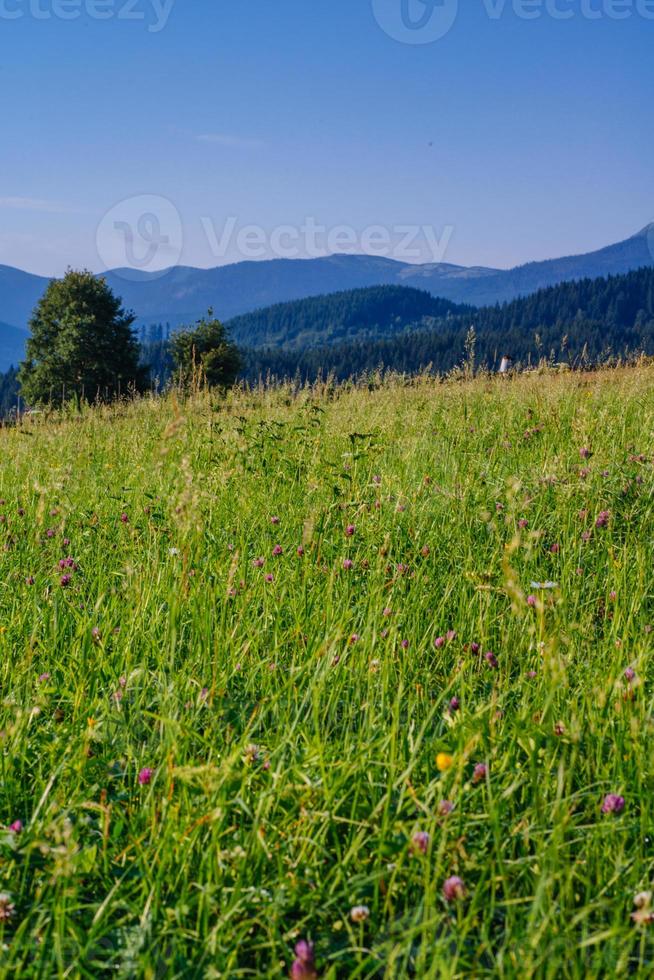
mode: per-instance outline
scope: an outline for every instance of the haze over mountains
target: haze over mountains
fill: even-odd
[[[175,267],[162,274],[115,270],[106,274],[107,282],[137,316],[137,324],[161,322],[174,326],[196,320],[211,306],[222,321],[277,303],[346,290],[379,285],[400,285],[416,287],[453,302],[481,306],[507,302],[564,281],[625,273],[654,263],[654,223],[628,239],[595,252],[523,265],[510,270],[458,266],[446,263],[414,265],[369,255],[333,255],[325,258],[245,262],[209,269]],[[0,266],[0,371],[22,359],[29,315],[50,280],[6,266]]]

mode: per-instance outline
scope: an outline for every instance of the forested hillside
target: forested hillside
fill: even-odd
[[[435,298],[425,291],[402,286],[382,286],[340,292],[272,306],[228,321],[227,326],[233,339],[242,346],[257,347],[278,346],[298,348],[306,348],[352,340],[375,339],[400,333],[410,327],[464,315],[469,316],[474,308],[454,304],[447,300]]]
[[[373,341],[355,341],[299,351],[277,349],[247,351],[247,377],[252,380],[264,375],[310,378],[330,373],[343,378],[381,367],[413,373],[428,366],[439,372],[449,371],[466,357],[466,341],[474,327],[476,364],[493,368],[504,353],[510,353],[516,362],[534,362],[544,355],[573,362],[581,357],[594,364],[607,356],[642,351],[654,355],[654,268],[649,267],[623,276],[561,284],[505,305],[480,309],[439,321],[431,327]]]

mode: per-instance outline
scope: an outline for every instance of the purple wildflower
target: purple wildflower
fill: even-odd
[[[464,898],[466,894],[466,890],[463,880],[458,876],[452,876],[444,882],[443,889],[443,895],[446,902],[451,903]]]
[[[351,537],[355,535],[356,531],[356,529],[355,525],[351,524],[346,527],[346,528],[345,532],[346,536]]]
[[[426,854],[429,848],[431,837],[426,831],[416,831],[412,837],[411,846],[413,853],[419,853]]]
[[[347,558],[348,559],[344,559],[342,565],[343,569],[347,571],[352,569],[354,565],[354,563],[351,559]]]
[[[609,511],[605,510],[605,511],[600,512],[596,520],[595,525],[598,529],[607,527],[609,523],[610,515]]]
[[[445,637],[441,636],[438,636],[434,641],[434,645],[437,649],[441,649],[445,644]]]
[[[283,553],[283,548],[278,543],[273,549],[273,553],[272,551],[273,556],[277,557],[282,555]]]
[[[154,769],[147,767],[143,767],[140,771],[138,775],[138,781],[140,785],[145,786],[150,784],[154,775]]]
[[[315,968],[314,951],[313,944],[305,940],[300,940],[295,947],[295,959],[291,967],[290,974],[291,980],[317,980],[317,973]]]
[[[22,820],[18,819],[10,824],[9,829],[12,833],[17,834],[21,833],[23,829],[23,825]]]
[[[496,669],[500,666],[497,658],[493,652],[489,651],[484,655],[485,659],[488,664],[492,669]]]
[[[611,793],[606,795],[601,807],[601,812],[605,814],[614,813],[619,814],[625,809],[625,800],[623,796]]]
[[[449,800],[444,800],[439,803],[438,810],[439,815],[444,816],[449,815],[454,809],[454,803]]]
[[[479,763],[475,765],[473,775],[473,783],[477,784],[485,780],[488,774],[488,766],[484,763]]]

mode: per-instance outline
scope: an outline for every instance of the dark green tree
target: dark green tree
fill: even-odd
[[[238,348],[231,341],[223,324],[214,317],[213,310],[209,309],[206,317],[199,320],[193,328],[180,330],[173,335],[170,341],[170,350],[176,370],[176,380],[186,386],[205,383],[210,387],[229,387],[235,383],[242,366],[241,358]]]
[[[87,401],[110,400],[143,387],[145,378],[144,370],[139,364],[139,347],[131,329],[134,317],[123,310],[120,299],[115,296],[104,280],[87,271],[68,270],[63,279],[51,282],[35,309],[30,322],[31,336],[27,343],[26,358],[20,368],[21,394],[26,402],[60,404],[74,398]]]

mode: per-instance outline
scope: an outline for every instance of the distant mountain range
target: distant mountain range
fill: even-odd
[[[334,255],[326,258],[245,262],[206,270],[175,266],[163,274],[135,273],[131,270],[113,270],[105,275],[112,289],[123,298],[125,307],[135,312],[138,324],[161,322],[174,326],[194,321],[211,306],[223,321],[274,304],[346,290],[382,285],[412,286],[456,303],[483,306],[503,303],[565,281],[625,273],[654,263],[654,223],[627,240],[591,253],[529,264],[507,270],[439,264],[412,265],[385,258],[362,255]],[[6,266],[0,268],[0,371],[22,359],[27,326],[32,309],[50,280]]]

